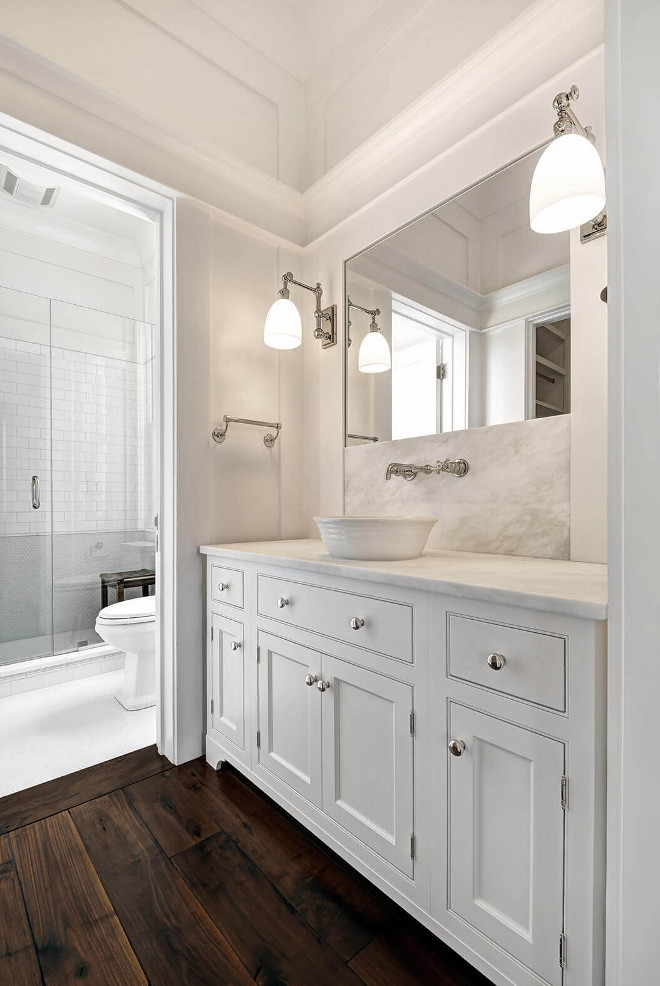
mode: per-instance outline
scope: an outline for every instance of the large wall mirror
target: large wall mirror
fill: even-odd
[[[569,232],[541,236],[529,226],[529,188],[540,151],[532,153],[423,216],[346,262],[346,417],[348,446],[420,436],[568,413],[571,405],[570,358],[571,340]]]

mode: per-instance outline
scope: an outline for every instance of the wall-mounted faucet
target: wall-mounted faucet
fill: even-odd
[[[388,481],[394,476],[402,478],[407,481],[414,480],[419,473],[427,475],[445,473],[450,474],[457,478],[463,478],[469,470],[469,463],[464,459],[451,460],[447,458],[443,461],[437,460],[435,466],[427,464],[422,466],[411,464],[393,462],[388,465],[385,474],[385,480]]]

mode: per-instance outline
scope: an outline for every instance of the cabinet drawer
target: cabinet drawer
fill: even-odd
[[[215,601],[240,608],[244,607],[244,576],[242,571],[214,564],[211,567],[211,598]]]
[[[560,711],[566,711],[566,642],[563,637],[532,630],[519,628],[455,614],[448,614],[448,670],[450,675],[529,702]]]
[[[311,585],[269,576],[258,575],[258,615],[337,639],[409,663],[413,662],[413,607],[409,604],[379,599],[325,587]],[[351,625],[355,619],[356,629]]]

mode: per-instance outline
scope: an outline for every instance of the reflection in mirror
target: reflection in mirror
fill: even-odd
[[[506,168],[359,254],[346,263],[347,361],[346,385],[348,445],[413,437],[570,412],[570,328],[569,233],[541,235],[532,231],[529,222],[529,192],[532,175],[541,152],[535,152]],[[361,372],[359,355],[377,317],[380,351],[389,346],[391,368],[383,358],[378,371]]]

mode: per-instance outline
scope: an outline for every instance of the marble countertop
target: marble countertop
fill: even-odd
[[[311,572],[358,578],[362,580],[424,590],[598,620],[607,619],[607,565],[538,558],[429,549],[419,558],[405,561],[356,561],[331,558],[321,540],[303,539],[200,546],[200,553],[207,555],[261,562]]]

